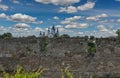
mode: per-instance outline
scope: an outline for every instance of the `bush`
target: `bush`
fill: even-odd
[[[42,75],[41,74],[45,69],[44,68],[40,68],[35,72],[28,72],[24,70],[20,65],[15,72],[15,74],[11,75],[8,73],[6,73],[3,69],[4,78],[40,78],[38,77]]]
[[[47,42],[47,38],[46,37],[42,37],[44,38],[41,38],[40,47],[41,48],[40,51],[43,52],[47,52],[47,44],[48,46]]]
[[[74,78],[71,72],[69,71],[71,70],[65,69],[61,69],[62,75],[62,77],[60,78],[67,78],[65,77],[70,78]]]
[[[71,37],[67,34],[64,34],[59,37],[63,38],[69,38]]]
[[[95,43],[91,42],[88,42],[88,53],[90,54],[94,54],[96,51]]]

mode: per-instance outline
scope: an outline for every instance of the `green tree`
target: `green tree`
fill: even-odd
[[[90,40],[92,40],[96,38],[94,36],[90,36]]]
[[[1,35],[0,36],[1,39],[9,39],[13,37],[11,33],[7,32],[9,33],[5,33]]]
[[[88,44],[88,51],[89,55],[94,56],[94,53],[96,53],[96,50],[95,43],[89,41]]]
[[[118,39],[120,39],[120,30],[119,28],[116,32]]]
[[[71,37],[67,34],[64,34],[60,36],[63,38],[69,38]]]
[[[87,41],[89,37],[88,36],[84,36],[84,39]]]

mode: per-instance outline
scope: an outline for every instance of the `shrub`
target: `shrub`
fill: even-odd
[[[41,46],[40,44],[41,48],[42,53],[43,52],[47,52],[47,38],[45,37],[43,37],[41,41]]]
[[[35,72],[28,72],[24,70],[21,66],[18,66],[17,71],[16,69],[15,74],[11,75],[8,73],[6,73],[3,69],[4,78],[39,78],[37,77],[41,76],[41,74],[45,69],[44,68],[40,68]]]
[[[71,72],[69,71],[71,70],[65,69],[61,69],[62,75],[62,77],[60,78],[66,78],[66,77],[70,78],[74,78]]]
[[[95,43],[91,42],[88,42],[88,53],[93,55],[96,51]]]

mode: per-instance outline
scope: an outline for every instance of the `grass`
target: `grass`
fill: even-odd
[[[65,77],[70,78],[74,78],[71,72],[69,71],[71,70],[65,69],[61,69],[62,75],[62,77],[60,78],[67,78]]]
[[[8,73],[3,70],[3,72],[4,78],[39,78],[41,75],[46,69],[42,68],[39,68],[36,72],[32,71],[34,72],[28,72],[24,70],[22,66],[17,66],[19,67],[15,70],[14,74],[12,74]],[[66,69],[61,69],[61,78],[75,78],[72,73],[69,69],[65,68]],[[118,77],[112,77],[107,76],[103,77],[96,77],[99,78],[120,78]],[[92,75],[90,76],[88,77],[90,78],[96,78],[92,76]],[[77,78],[84,78],[81,76],[79,77]]]
[[[18,67],[14,74],[12,75],[8,73],[6,73],[3,69],[3,72],[4,78],[39,78],[45,69],[44,68],[40,68],[35,72],[28,72],[24,70],[21,66],[18,66]]]

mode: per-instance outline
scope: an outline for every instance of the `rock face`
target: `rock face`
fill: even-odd
[[[36,70],[41,66],[48,69],[48,70],[43,73],[43,78],[60,78],[61,76],[60,68],[67,68],[71,70],[75,78],[79,78],[81,76],[86,78],[92,75],[93,76],[114,75],[120,77],[120,45],[117,40],[108,39],[110,40],[102,39],[97,39],[96,42],[96,47],[97,51],[93,57],[88,56],[87,47],[87,41],[83,40],[85,39],[68,38],[64,39],[65,38],[53,39],[47,39],[47,45],[45,46],[46,50],[45,52],[41,52],[41,45],[39,45],[43,42],[39,39],[33,38],[35,39],[16,39],[4,40],[0,40],[0,66],[2,66],[8,71],[12,71],[19,65],[23,66],[27,71]]]

